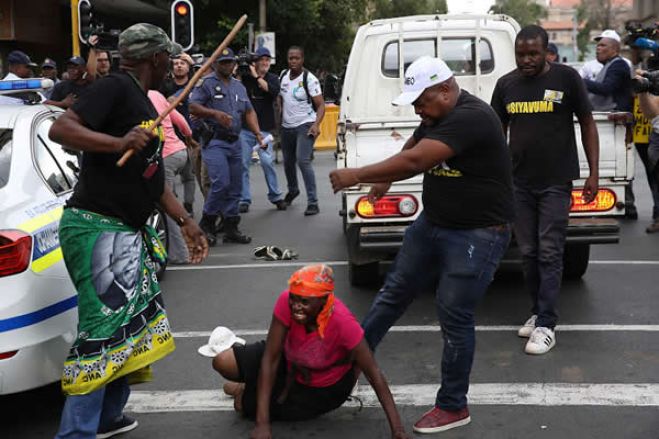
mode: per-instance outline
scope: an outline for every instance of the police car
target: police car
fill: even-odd
[[[77,316],[77,298],[75,289],[66,271],[58,236],[58,227],[64,204],[75,186],[79,169],[77,154],[50,140],[47,133],[57,117],[63,113],[61,109],[41,104],[26,104],[38,90],[52,86],[52,80],[30,79],[19,81],[0,81],[0,395],[18,392],[42,386],[59,380],[64,360],[76,336]],[[166,222],[158,211],[149,220],[157,227],[166,245]],[[20,98],[12,97],[18,90]]]

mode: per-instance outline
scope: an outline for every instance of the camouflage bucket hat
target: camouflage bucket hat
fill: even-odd
[[[180,45],[172,42],[167,34],[160,27],[147,23],[138,23],[124,30],[119,36],[118,46],[121,57],[132,59],[142,59],[158,52],[164,51],[168,52],[171,56],[180,54],[183,51]]]

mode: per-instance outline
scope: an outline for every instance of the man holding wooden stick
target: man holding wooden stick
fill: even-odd
[[[51,139],[83,154],[80,178],[62,216],[59,233],[65,264],[77,291],[79,320],[78,335],[64,364],[61,387],[67,396],[56,438],[96,439],[106,438],[137,428],[137,421],[122,414],[130,392],[128,383],[149,380],[151,364],[172,352],[175,348],[156,273],[159,263],[163,263],[166,253],[155,232],[146,222],[157,204],[177,223],[186,242],[192,263],[200,263],[208,255],[208,245],[201,230],[165,184],[162,157],[163,136],[161,128],[153,129],[158,114],[147,96],[147,89],[158,89],[166,74],[170,57],[180,51],[163,30],[151,24],[141,23],[128,28],[119,35],[120,71],[97,80],[53,125],[49,133]],[[135,156],[122,167],[115,166],[118,157],[131,150]]]

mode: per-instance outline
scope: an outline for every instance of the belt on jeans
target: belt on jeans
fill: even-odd
[[[231,143],[236,142],[239,138],[239,136],[234,134],[219,133],[215,133],[217,134],[214,134],[213,139],[225,141]]]

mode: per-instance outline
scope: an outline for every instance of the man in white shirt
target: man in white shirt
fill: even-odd
[[[278,99],[282,112],[280,133],[285,173],[288,185],[288,192],[284,199],[289,206],[300,193],[297,177],[296,163],[300,169],[304,182],[307,195],[307,207],[303,215],[307,216],[319,213],[315,176],[311,161],[314,143],[320,132],[319,127],[325,112],[325,106],[319,81],[313,74],[304,69],[304,52],[302,48],[297,46],[291,46],[288,51],[288,69],[282,72],[280,94]]]
[[[7,80],[17,80],[29,78],[34,76],[32,68],[37,67],[36,63],[32,62],[28,55],[21,51],[16,50],[9,53],[7,57],[7,61],[9,73],[2,79]]]

